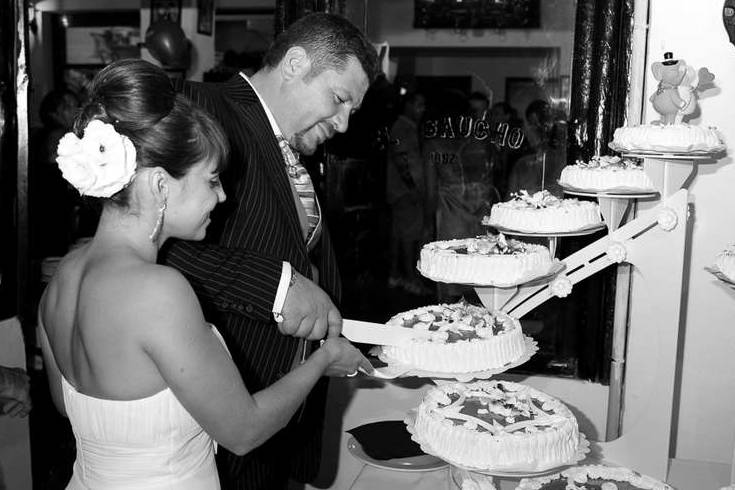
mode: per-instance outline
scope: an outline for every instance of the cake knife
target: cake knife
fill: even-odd
[[[348,319],[344,319],[342,327],[342,335],[351,341],[355,342],[378,345],[397,345],[408,342],[414,339],[426,338],[430,336],[431,332],[417,330],[410,328],[388,326],[384,324]]]

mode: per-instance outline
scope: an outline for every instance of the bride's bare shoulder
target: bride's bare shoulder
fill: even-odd
[[[147,304],[172,305],[187,304],[197,298],[191,286],[184,276],[177,270],[167,266],[155,264],[142,264],[128,268],[115,280],[122,282],[121,286],[125,290],[118,290],[136,304]]]

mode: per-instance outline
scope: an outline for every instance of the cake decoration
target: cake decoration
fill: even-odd
[[[590,490],[594,489],[607,490],[674,490],[672,487],[660,481],[627,468],[599,465],[585,465],[568,468],[558,473],[534,478],[526,478],[521,480],[516,490]]]
[[[719,253],[717,256],[715,264],[720,273],[724,275],[726,279],[730,280],[731,282],[735,282],[735,244],[732,244]]]
[[[676,212],[667,207],[662,209],[657,216],[657,223],[662,230],[666,231],[670,231],[677,227],[678,219]]]
[[[692,115],[698,107],[698,100],[702,98],[706,92],[715,87],[713,81],[715,76],[705,67],[696,70],[681,59],[675,59],[672,52],[666,52],[663,61],[653,63],[651,68],[654,76],[659,82],[655,92],[649,97],[654,109],[661,115],[660,119],[651,124],[616,128],[613,140],[609,145],[615,151],[630,152],[699,153],[714,153],[724,150],[722,139],[715,127],[697,126],[684,122],[684,118]]]
[[[613,242],[608,246],[607,253],[611,260],[617,263],[621,263],[625,261],[627,257],[627,250],[626,246],[622,243],[618,242]]]
[[[562,276],[554,279],[550,285],[550,291],[554,296],[562,298],[568,296],[572,291],[573,286],[571,281],[566,276]]]

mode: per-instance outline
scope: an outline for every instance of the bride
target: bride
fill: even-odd
[[[54,403],[71,421],[77,444],[77,456],[69,489],[218,489],[219,485],[214,459],[215,441],[236,454],[247,453],[284,427],[321,375],[343,376],[358,369],[373,370],[366,358],[343,338],[329,338],[303,363],[264,391],[249,393],[216,330],[206,322],[192,288],[178,271],[155,263],[159,249],[168,237],[203,240],[212,208],[226,199],[218,176],[228,151],[222,128],[204,112],[175,93],[165,72],[142,60],[123,60],[110,65],[97,74],[90,89],[90,100],[76,120],[74,133],[67,133],[59,143],[57,162],[65,178],[84,195],[101,198],[104,209],[95,235],[89,243],[65,256],[44,294],[39,309],[40,336]]]

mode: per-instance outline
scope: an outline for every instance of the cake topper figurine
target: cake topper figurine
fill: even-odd
[[[666,125],[681,123],[683,118],[692,114],[697,110],[699,93],[713,87],[714,76],[705,66],[697,71],[682,59],[674,59],[672,52],[665,52],[664,61],[653,63],[652,68],[653,75],[659,82],[656,92],[650,98],[654,108],[662,116],[660,122]]]

